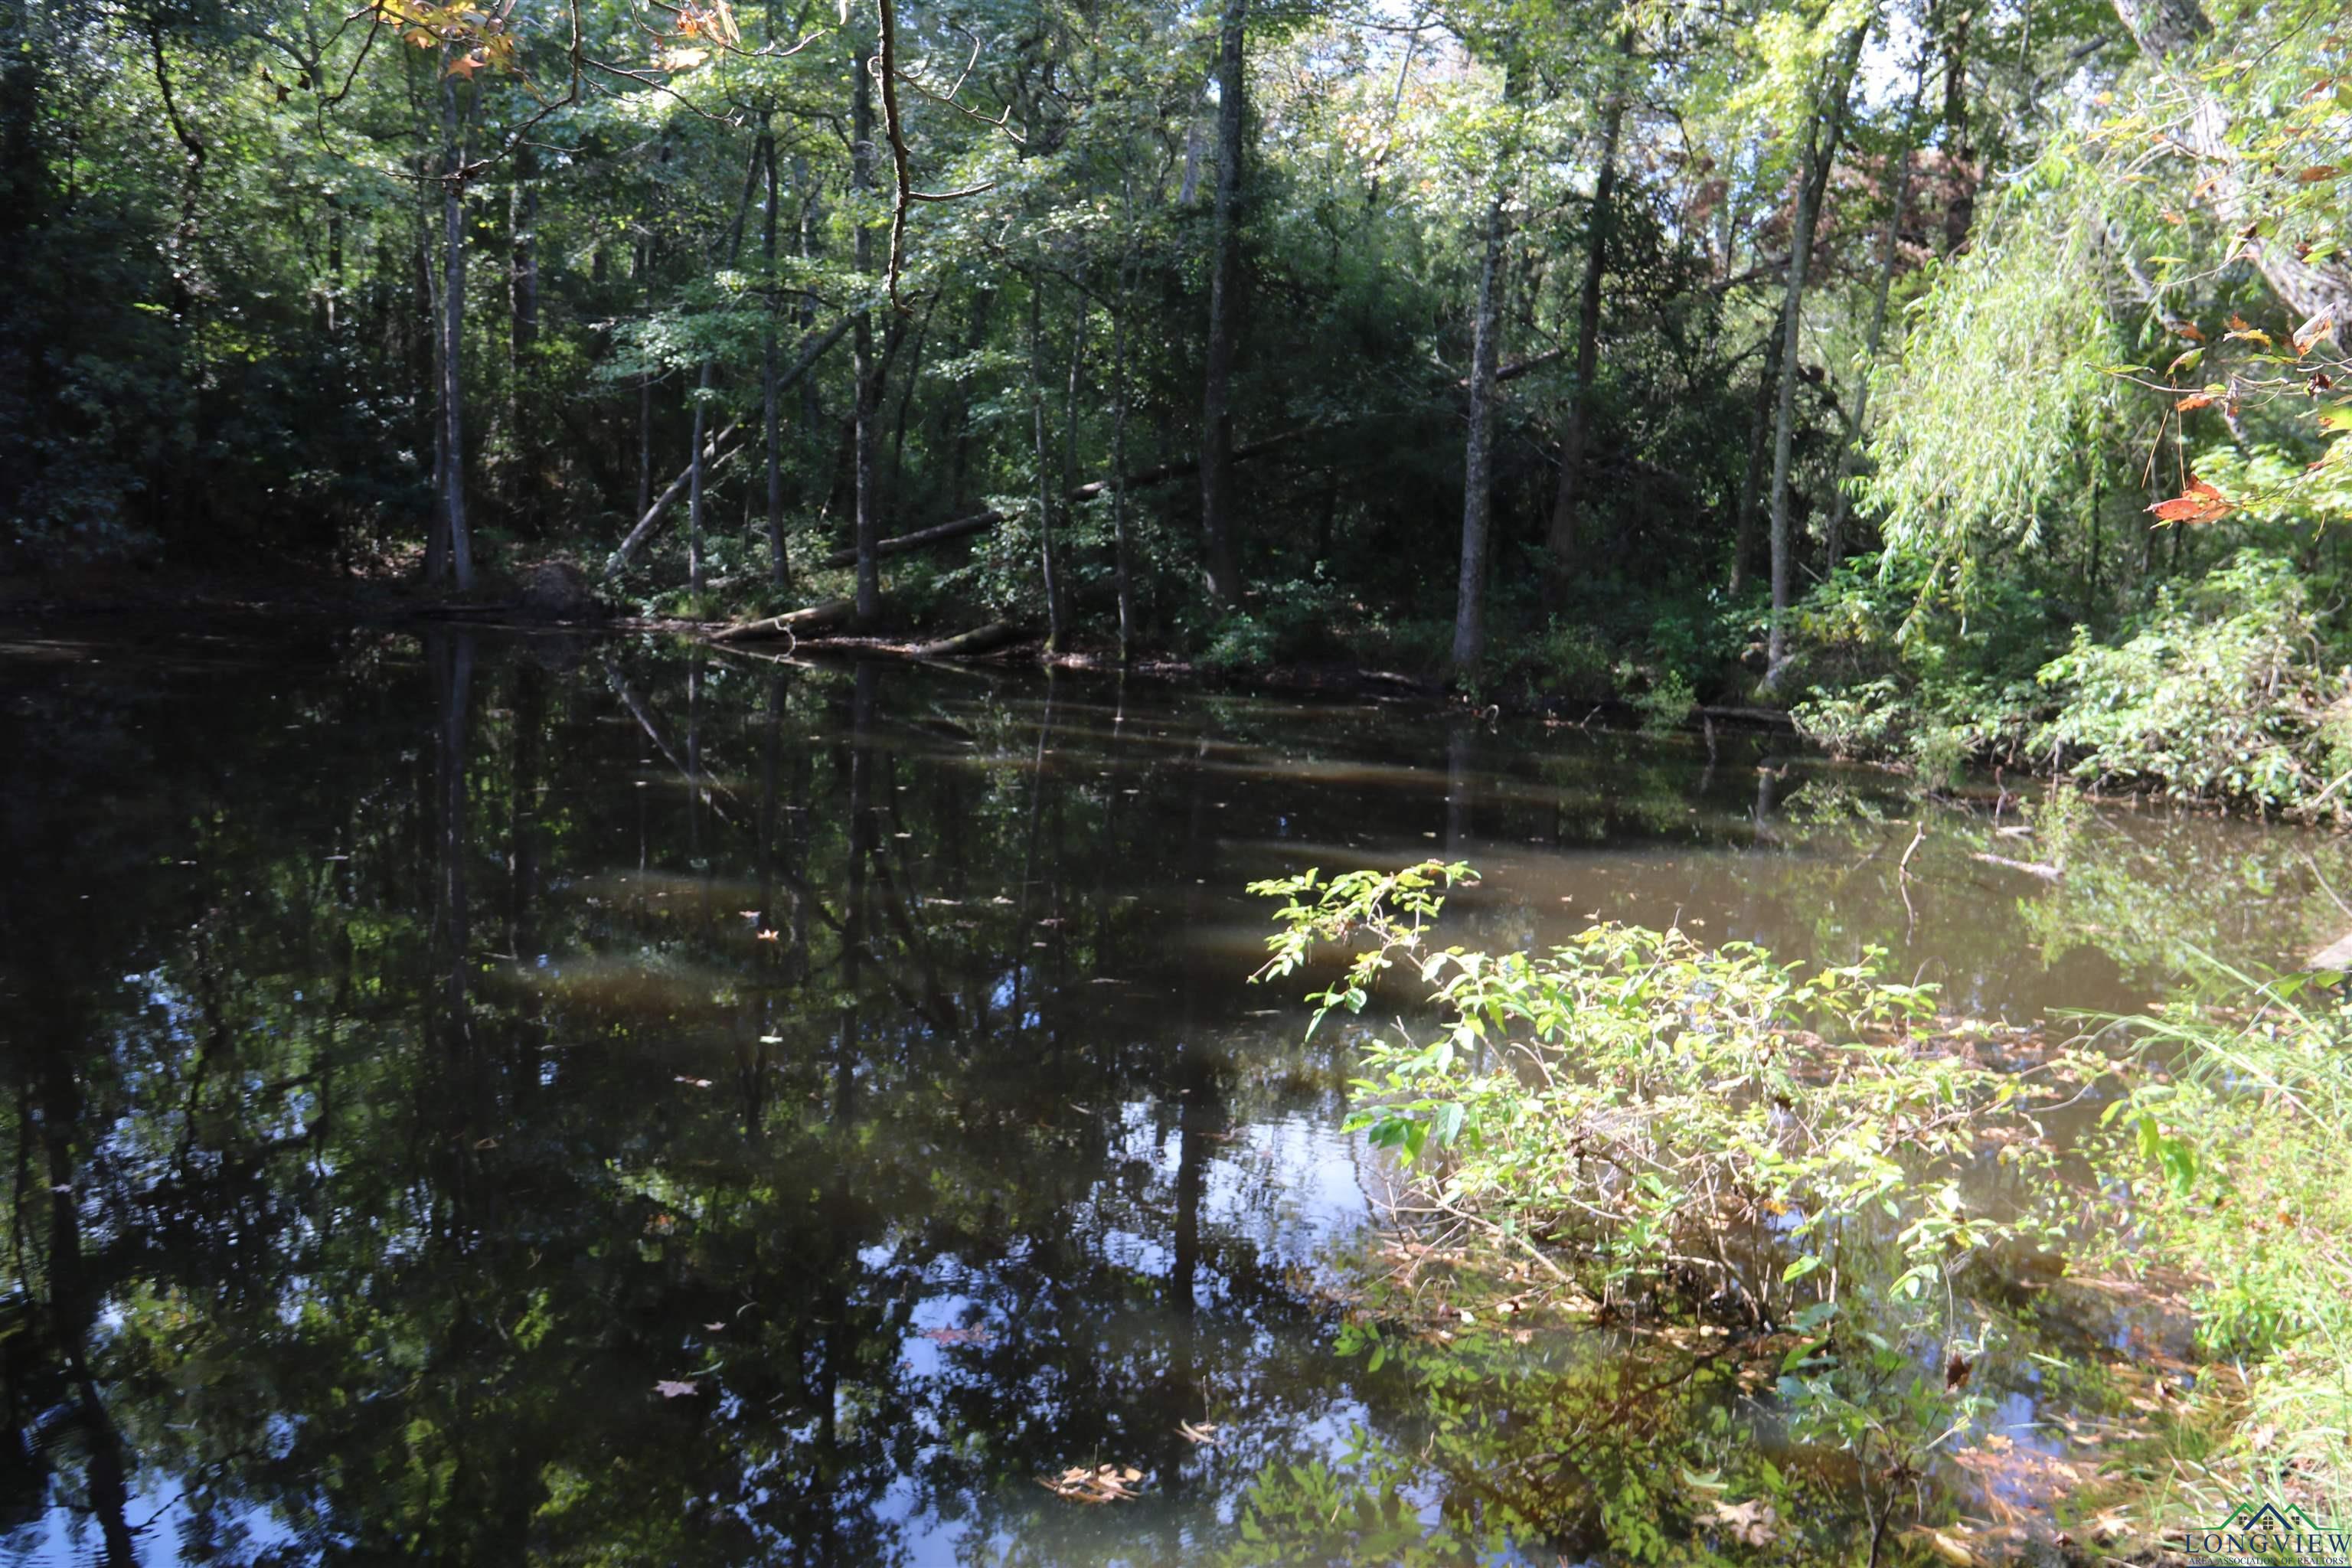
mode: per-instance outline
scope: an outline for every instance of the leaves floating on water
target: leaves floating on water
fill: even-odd
[[[1134,1468],[1105,1464],[1095,1468],[1073,1467],[1054,1477],[1038,1477],[1039,1484],[1061,1498],[1092,1505],[1134,1500],[1137,1494],[1133,1489],[1141,1479],[1141,1472]]]
[[[1937,1557],[1960,1568],[1975,1568],[1988,1560],[1979,1554],[1968,1542],[1956,1532],[1919,1527],[1914,1530],[1911,1534]]]
[[[921,1337],[942,1346],[988,1343],[994,1338],[992,1331],[982,1326],[944,1327],[923,1331]]]

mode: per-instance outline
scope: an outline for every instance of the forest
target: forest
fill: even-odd
[[[0,0],[0,1563],[639,1563],[1918,1565],[2336,1563],[2352,1521],[2352,15],[2319,0]]]
[[[716,623],[812,610],[831,629],[929,643],[977,629],[1066,656],[1172,658],[1223,673],[1323,663],[1380,668],[1564,714],[1623,702],[1673,722],[1699,704],[1770,704],[1837,750],[1942,771],[1979,757],[2274,813],[2342,811],[2339,733],[2345,404],[2347,42],[2332,5],[2158,3],[1357,6],[1234,0],[1213,11],[1134,5],[364,6],[10,3],[0,254],[19,280],[0,320],[0,498],[21,593],[99,564],[152,586],[210,573],[295,573],[500,603],[551,561],[569,591],[629,612]]]

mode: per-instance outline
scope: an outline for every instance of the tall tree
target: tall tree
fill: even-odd
[[[467,190],[466,130],[480,91],[458,68],[463,58],[455,46],[444,46],[446,62],[439,84],[442,150],[443,270],[440,303],[441,519],[449,577],[459,593],[471,592],[476,579],[466,506],[463,357],[467,261],[464,208]],[[460,106],[460,75],[467,79],[467,102]]]
[[[1776,687],[1787,663],[1787,624],[1792,598],[1793,552],[1790,502],[1795,426],[1795,388],[1799,379],[1803,296],[1821,206],[1845,125],[1848,101],[1861,54],[1873,23],[1869,19],[1853,26],[1825,66],[1822,89],[1816,97],[1794,177],[1796,195],[1781,321],[1782,331],[1773,444],[1769,533],[1771,598],[1765,684]]]
[[[855,612],[860,625],[871,624],[879,614],[879,563],[878,456],[882,363],[877,358],[869,300],[862,292],[853,317],[853,415]],[[873,58],[868,45],[861,39],[853,57],[851,147],[855,214],[854,262],[861,290],[870,290],[875,264],[871,216],[867,205],[876,189],[873,100]]]
[[[1463,519],[1451,662],[1458,674],[1474,669],[1486,647],[1485,608],[1492,503],[1493,426],[1502,322],[1501,294],[1508,174],[1507,158],[1495,173],[1486,207],[1468,390],[1468,430],[1465,442]]]
[[[1586,243],[1578,304],[1573,383],[1558,449],[1558,474],[1547,539],[1549,567],[1546,582],[1546,600],[1556,605],[1576,563],[1584,458],[1594,407],[1603,287],[1613,226],[1620,139],[1628,101],[1630,64],[1634,52],[1634,31],[1621,28],[1618,52],[1623,63],[1616,69],[1605,108],[1594,190],[1588,217]]]
[[[1245,156],[1246,103],[1244,42],[1249,0],[1226,0],[1221,25],[1218,66],[1218,163],[1213,204],[1209,320],[1205,348],[1206,370],[1201,437],[1202,517],[1207,592],[1212,604],[1228,607],[1240,602],[1241,584],[1234,515],[1233,437],[1230,395],[1241,308],[1239,213]]]

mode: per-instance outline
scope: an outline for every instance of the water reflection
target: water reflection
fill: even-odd
[[[1807,766],[1731,734],[1672,741],[1469,725],[1413,710],[1199,697],[1098,682],[793,665],[458,633],[16,650],[0,665],[4,1138],[11,1163],[0,1340],[10,1435],[0,1453],[0,1553],[21,1562],[361,1563],[404,1552],[461,1562],[927,1563],[1307,1560],[1279,1522],[1339,1476],[1405,1538],[1633,1551],[1643,1531],[1703,1530],[1682,1503],[1641,1511],[1624,1445],[1570,1457],[1564,1431],[1668,1369],[1585,1335],[1512,1350],[1520,1370],[1333,1356],[1327,1256],[1368,1214],[1362,1152],[1339,1137],[1344,1046],[1300,1043],[1298,1014],[1243,983],[1265,929],[1242,884],[1303,863],[1461,854],[1491,878],[1465,914],[1478,941],[1537,942],[1597,914],[1664,921],[1836,960],[1876,941],[1989,1014],[2128,1001],[2189,942],[2267,959],[2328,931],[2347,869],[2334,847],[2217,824],[2117,817],[2088,833],[2064,885],[2032,888],[1968,858],[1982,829],[1954,816],[1896,873],[1917,809],[1885,780]],[[1554,1456],[1518,1493],[1426,1443],[1438,1377],[1487,1426]],[[1039,1474],[1106,1460],[1143,1472],[1142,1501],[1088,1510],[1035,1486]],[[1738,1464],[1712,1417],[1727,1389],[1698,1376],[1681,1424]]]

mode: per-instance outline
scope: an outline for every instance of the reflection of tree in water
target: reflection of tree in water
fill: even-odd
[[[557,673],[456,635],[310,681],[277,702],[224,700],[198,677],[35,689],[11,716],[6,947],[16,1181],[5,1361],[17,1436],[5,1489],[21,1521],[62,1509],[124,1563],[142,1525],[215,1561],[367,1560],[401,1549],[457,1560],[896,1562],[932,1530],[1083,1556],[1100,1523],[1031,1486],[1035,1472],[1097,1451],[1152,1466],[1165,1498],[1118,1521],[1174,1545],[1181,1468],[1206,1463],[1171,1435],[1179,1414],[1246,1399],[1278,1430],[1289,1405],[1327,1395],[1284,1363],[1318,1353],[1307,1310],[1255,1240],[1281,1205],[1262,1183],[1212,1210],[1202,1177],[1231,1120],[1213,1031],[1230,985],[1166,938],[1205,832],[1181,753],[1144,760],[1131,797],[1062,752],[1049,718],[1017,703],[882,705],[878,677],[634,664]],[[1181,989],[1196,1013],[1178,1039],[1150,1011]],[[951,1322],[985,1333],[936,1347],[919,1331]]]
[[[1635,1436],[1685,1441],[1694,1463],[1745,1464],[1694,1385],[1603,1431],[1615,1364],[1564,1346],[1528,1373],[1338,1363],[1294,1264],[1301,1170],[1268,1129],[1333,1126],[1342,1044],[1239,1016],[1281,999],[1241,989],[1261,912],[1237,892],[1247,878],[1454,835],[1475,859],[1507,845],[1646,847],[1655,897],[1748,900],[1746,920],[1800,919],[1859,941],[1887,867],[1862,857],[1901,824],[1809,825],[1780,786],[1780,844],[1758,839],[1748,761],[1604,738],[1523,755],[1507,737],[1367,711],[1152,700],[1080,681],[1003,690],[984,680],[490,644],[456,635],[275,650],[256,665],[37,666],[3,672],[0,923],[1,1134],[11,1159],[0,1346],[11,1436],[0,1448],[0,1519],[31,1533],[73,1528],[97,1560],[364,1561],[407,1550],[458,1561],[893,1563],[934,1559],[1187,1561],[1274,1523],[1289,1474],[1360,1422],[1395,1459],[1403,1518],[1574,1543],[1612,1539],[1641,1515]],[[1523,944],[1581,908],[1501,877],[1465,922]],[[1088,1510],[1034,1486],[1037,1473],[1102,1459],[1146,1471],[1142,1502]],[[1214,1421],[1225,1440],[1196,1448],[1177,1421]]]

